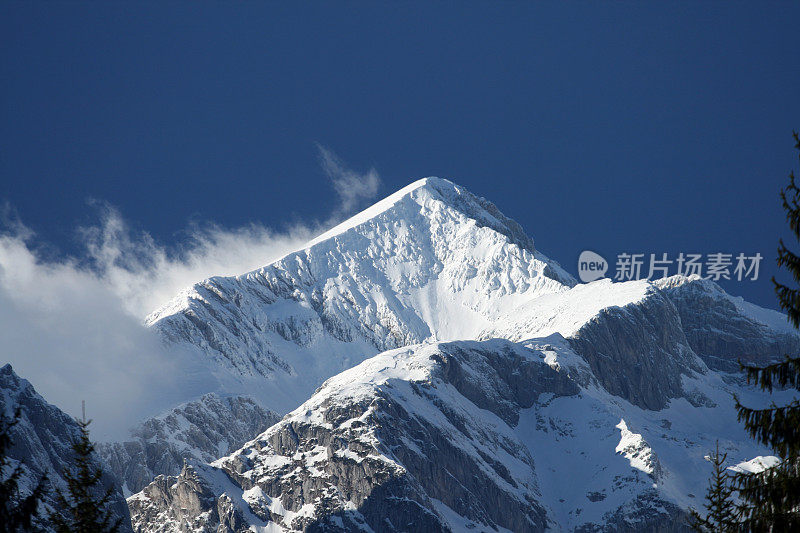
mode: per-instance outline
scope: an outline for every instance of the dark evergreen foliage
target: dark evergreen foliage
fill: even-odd
[[[93,457],[94,447],[89,438],[88,426],[90,421],[78,421],[81,431],[81,436],[72,446],[75,455],[73,467],[66,469],[63,475],[68,487],[68,495],[58,490],[56,498],[58,510],[50,515],[51,524],[58,533],[109,533],[118,531],[122,523],[121,519],[113,520],[113,513],[109,505],[113,492],[113,488],[109,488],[102,497],[98,498],[96,494],[102,478],[102,471],[94,465]]]
[[[703,533],[711,533],[735,531],[737,527],[736,508],[733,496],[734,490],[731,483],[731,476],[724,465],[728,454],[720,454],[719,445],[717,441],[716,449],[708,458],[713,466],[713,471],[706,494],[706,502],[704,506],[708,514],[704,517],[693,508],[690,512],[690,525],[696,531]]]
[[[24,469],[20,464],[9,473],[5,470],[10,466],[7,453],[11,445],[10,429],[19,422],[20,412],[18,408],[11,419],[0,413],[0,533],[32,530],[37,517],[39,504],[46,491],[47,479],[46,475],[42,477],[30,495],[22,497],[19,491],[19,481]]]
[[[780,460],[778,464],[759,473],[746,473],[735,476],[734,482],[741,501],[738,510],[742,529],[756,531],[800,531],[800,401],[795,398],[790,404],[779,406],[773,402],[768,408],[756,409],[745,407],[737,400],[738,417],[752,437],[775,450]],[[788,388],[800,390],[800,357],[786,356],[785,361],[762,367],[742,365],[749,382],[757,384],[761,389],[772,392],[774,387]],[[790,228],[795,237],[800,241],[800,191],[791,172],[789,185],[781,193],[782,202]],[[794,288],[773,279],[780,305],[796,328],[800,326],[800,286]],[[796,283],[800,283],[800,257],[788,249],[781,239],[778,250],[778,264],[789,272]],[[800,137],[794,132],[795,146],[800,152]]]

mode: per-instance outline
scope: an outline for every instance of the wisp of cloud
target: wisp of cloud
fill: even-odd
[[[340,199],[326,223],[314,222],[277,231],[255,224],[229,230],[212,223],[190,225],[185,241],[169,246],[157,243],[147,232],[133,232],[117,209],[98,201],[99,224],[77,230],[85,249],[83,256],[46,260],[34,250],[35,234],[17,220],[7,221],[0,237],[0,363],[10,362],[18,374],[30,381],[47,400],[73,415],[79,415],[81,400],[86,400],[88,416],[94,419],[93,437],[102,440],[121,440],[134,423],[216,389],[218,385],[197,352],[165,346],[153,331],[144,326],[144,318],[189,285],[215,275],[238,275],[265,265],[298,248],[348,214],[362,201],[375,197],[380,180],[373,168],[363,175],[348,169],[334,153],[319,145],[323,167]]]
[[[357,172],[347,167],[333,151],[323,145],[317,144],[321,166],[331,181],[340,199],[340,206],[333,214],[340,215],[352,212],[362,201],[374,198],[380,186],[380,177],[374,167],[363,173]]]

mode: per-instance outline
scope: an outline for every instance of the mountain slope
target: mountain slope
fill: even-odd
[[[560,530],[617,531],[684,530],[685,508],[699,503],[695,494],[704,488],[708,470],[703,458],[716,439],[736,462],[768,453],[752,442],[737,423],[729,395],[734,392],[751,402],[763,397],[756,391],[726,383],[716,372],[696,373],[683,379],[687,397],[674,399],[661,411],[642,409],[592,384],[580,385],[590,366],[556,333],[546,338],[526,340],[527,346],[502,340],[423,344],[385,352],[327,381],[307,402],[238,451],[209,465],[189,465],[178,477],[161,478],[128,500],[138,531],[175,531],[188,526],[239,532],[252,525],[279,531],[410,531],[525,531]],[[688,399],[700,395],[706,399],[702,404]]]
[[[548,366],[530,359],[525,349],[503,341],[422,345],[385,352],[327,381],[311,399],[237,453],[215,463],[216,469],[243,490],[242,500],[234,501],[243,518],[249,513],[260,520],[249,525],[265,525],[270,520],[287,529],[312,529],[354,530],[366,524],[375,531],[438,531],[452,526],[454,512],[464,524],[482,524],[520,531],[540,531],[546,524],[546,511],[538,502],[542,497],[535,480],[533,460],[508,426],[517,422],[519,405],[531,406],[541,392],[575,394],[578,388]],[[181,509],[159,510],[154,497],[174,482],[157,482],[130,499],[139,525],[156,522],[167,525]],[[181,476],[199,476],[211,488],[215,474],[209,469],[187,470]]]
[[[541,296],[523,304],[500,318],[495,327],[481,334],[480,338],[498,337],[518,341],[557,333],[569,339],[571,346],[589,365],[593,376],[607,391],[643,408],[662,409],[669,400],[682,394],[681,376],[705,371],[705,366],[692,351],[683,331],[680,316],[669,298],[650,282],[644,280],[620,283],[606,279],[575,287],[561,293]]]

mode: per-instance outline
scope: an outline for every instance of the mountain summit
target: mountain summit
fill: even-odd
[[[305,247],[255,271],[233,277],[216,277],[199,282],[146,319],[170,342],[199,348],[229,389],[256,394],[269,408],[283,413],[302,402],[325,379],[381,351],[431,340],[472,339],[491,326],[496,317],[537,296],[564,291],[576,283],[559,265],[536,250],[534,244],[517,223],[502,214],[492,203],[447,180],[427,177],[413,183],[312,240]]]

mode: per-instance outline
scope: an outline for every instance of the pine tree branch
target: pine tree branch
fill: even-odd
[[[748,383],[754,383],[762,389],[772,392],[774,386],[800,388],[800,358],[793,358],[787,355],[783,361],[760,367],[739,363],[741,369],[745,372]]]

